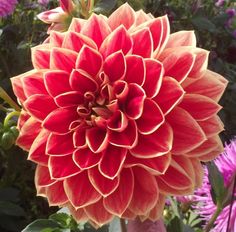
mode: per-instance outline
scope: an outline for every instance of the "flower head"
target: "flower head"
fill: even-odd
[[[223,175],[225,187],[230,191],[233,192],[233,183],[236,176],[236,140],[232,140],[230,144],[226,146],[224,151],[215,161],[216,164],[219,170]],[[197,190],[194,196],[195,201],[200,203],[195,207],[204,220],[208,221],[214,213],[216,209],[216,206],[213,201],[211,197],[211,187],[208,178],[208,173],[206,168],[204,177],[203,186]],[[234,232],[236,228],[236,203],[234,200],[232,207],[231,218],[230,216],[229,230],[227,230],[228,218],[230,214],[230,204],[225,207],[220,214],[216,220],[214,229],[211,231],[218,232],[228,232],[226,231]],[[236,197],[236,192],[234,192],[234,196]]]
[[[216,114],[221,109],[217,102],[225,89],[226,81],[222,76],[207,70],[208,52],[196,47],[196,39],[193,31],[182,31],[170,34],[169,24],[167,16],[156,18],[141,11],[135,12],[128,4],[124,4],[109,17],[94,14],[87,20],[74,18],[67,33],[51,32],[48,42],[33,48],[32,53],[33,70],[16,77],[12,78],[13,89],[23,107],[18,126],[21,132],[16,143],[30,153],[28,159],[37,163],[35,180],[38,194],[46,197],[51,205],[67,206],[78,221],[88,220],[95,225],[101,225],[110,221],[114,215],[125,218],[132,218],[139,216],[142,220],[147,219],[155,220],[161,215],[165,202],[165,195],[180,195],[192,193],[195,187],[200,185],[203,173],[200,161],[209,161],[221,153],[222,147],[218,134],[223,128],[220,120]]]
[[[18,3],[17,0],[1,0],[0,9],[0,18],[2,18],[12,14],[15,8],[17,3]]]
[[[47,6],[49,4],[49,0],[38,0],[38,3],[43,6]]]

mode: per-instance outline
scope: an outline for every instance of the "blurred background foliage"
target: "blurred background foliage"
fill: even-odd
[[[221,105],[225,108],[221,111],[220,115],[225,124],[225,130],[222,134],[222,141],[228,141],[234,135],[236,135],[236,15],[236,0],[221,1],[207,0],[129,0],[128,3],[136,10],[143,9],[146,13],[150,12],[156,17],[167,14],[171,24],[171,31],[186,30],[194,30],[198,40],[198,46],[206,49],[210,51],[209,68],[221,74],[227,78],[229,82],[227,89],[221,101]],[[47,218],[58,210],[56,207],[49,208],[47,202],[40,197],[36,197],[36,193],[34,185],[34,164],[28,161],[25,152],[15,146],[6,146],[4,138],[9,131],[12,137],[12,127],[17,123],[13,120],[9,126],[5,127],[0,123],[0,232],[7,232],[21,231],[27,225],[38,218]],[[47,4],[43,4],[35,0],[19,0],[13,15],[0,19],[0,85],[14,100],[9,78],[31,69],[30,52],[30,48],[41,43],[46,37],[47,26],[37,19],[36,15],[41,12],[58,6],[57,0],[49,0]],[[84,228],[79,228],[70,216],[64,213],[60,213],[55,216],[51,216],[48,220],[41,222],[50,224],[49,229],[41,230],[45,232],[58,231],[94,231],[89,225],[85,225]],[[103,8],[98,9],[109,16],[108,10],[115,5],[114,9],[127,1],[121,0],[116,1],[112,0],[96,0]],[[171,217],[174,228],[179,223],[172,212],[170,215],[171,210],[164,212],[168,221]],[[193,223],[196,228],[199,222],[198,217],[191,214],[191,218],[188,218],[189,223]],[[0,111],[0,122],[3,122],[5,115],[4,111]],[[181,213],[188,212],[182,206],[177,206]],[[25,231],[42,231],[40,230],[36,221],[36,230],[27,230]],[[106,226],[99,231],[108,231]],[[4,103],[0,101],[0,107]]]

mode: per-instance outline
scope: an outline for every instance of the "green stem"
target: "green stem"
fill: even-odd
[[[120,218],[120,220],[121,232],[127,232],[126,224],[124,219]]]
[[[221,212],[222,211],[222,207],[218,205],[216,210],[214,214],[213,214],[205,228],[204,232],[209,232],[214,225],[215,222],[217,218]]]
[[[0,87],[0,98],[1,98],[7,103],[14,109],[17,111],[20,111],[21,109],[9,96],[5,91],[5,90]]]
[[[12,117],[16,116],[19,116],[20,114],[20,112],[18,111],[14,111],[8,114],[7,115],[4,120],[4,126],[5,128],[8,124],[8,122]]]

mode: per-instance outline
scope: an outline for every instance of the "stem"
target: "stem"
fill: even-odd
[[[229,226],[230,228],[230,220],[232,212],[232,208],[234,200],[234,193],[236,189],[236,175],[234,179],[234,183],[233,187],[231,200],[230,205],[230,209],[227,223],[227,227],[226,232],[229,232],[230,230]]]
[[[7,115],[4,120],[4,126],[5,128],[8,124],[8,121],[14,116],[19,116],[20,114],[20,112],[18,111],[14,111],[8,114]]]
[[[121,231],[123,232],[127,232],[126,224],[124,219],[121,218],[120,221]]]
[[[214,214],[213,214],[205,228],[204,232],[209,232],[212,227],[213,227],[215,222],[217,218],[221,212],[222,211],[222,207],[218,205],[217,204],[217,208]]]
[[[7,103],[14,109],[17,111],[20,111],[21,110],[19,106],[13,101],[5,91],[5,90],[0,87],[0,98],[1,98]]]

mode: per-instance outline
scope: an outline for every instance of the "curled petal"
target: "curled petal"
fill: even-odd
[[[152,59],[145,59],[146,72],[145,81],[142,87],[145,90],[147,97],[152,98],[156,96],[160,89],[162,81],[163,73],[164,75],[164,70],[162,65],[159,61]]]
[[[102,151],[107,148],[108,142],[108,135],[107,131],[103,129],[98,127],[93,127],[95,128],[87,129],[86,132],[86,141],[88,145],[88,146],[94,153],[98,153]]]
[[[115,191],[105,198],[103,200],[103,204],[107,211],[115,215],[120,216],[124,213],[128,206],[132,198],[134,185],[134,180],[133,173],[131,169],[123,169],[121,173],[120,174],[120,181],[119,185]]]
[[[160,127],[164,122],[164,117],[162,112],[159,106],[155,102],[150,99],[145,99],[144,104],[143,110],[142,114],[140,118],[136,120],[137,126],[140,133],[145,134],[150,134],[152,133]]]
[[[108,17],[108,22],[111,29],[114,30],[121,25],[125,25],[124,26],[127,30],[134,24],[135,18],[135,13],[133,9],[132,9],[128,3],[126,3],[124,4],[111,14],[109,18]]]
[[[135,122],[130,120],[125,130],[121,132],[111,131],[110,129],[109,134],[109,141],[112,145],[129,149],[133,148],[137,143],[138,136],[136,123]]]
[[[46,153],[50,155],[55,155],[62,156],[70,154],[72,154],[75,149],[73,144],[73,140],[72,139],[73,133],[63,134],[63,135],[51,133],[49,137],[48,138],[46,150]]]
[[[47,45],[43,44],[44,45],[39,45],[31,49],[32,63],[35,69],[48,69],[50,66],[50,52],[51,54],[49,47]]]
[[[84,97],[80,92],[76,91],[71,91],[59,95],[54,98],[56,104],[60,107],[70,107],[75,106],[75,107],[84,103]]]
[[[90,181],[96,190],[104,197],[108,196],[109,195],[113,192],[114,192],[117,187],[118,187],[119,183],[119,176],[114,178],[113,180],[109,179],[105,177],[99,172],[98,168],[95,167],[88,170],[88,176]]]
[[[49,71],[45,73],[44,78],[45,85],[47,90],[50,95],[54,97],[60,94],[70,91],[71,89],[69,82],[69,75],[67,72],[63,71],[56,70],[54,71]]]
[[[170,124],[173,129],[174,135],[172,152],[177,154],[181,154],[186,153],[202,144],[206,139],[206,137],[203,131],[196,121],[195,120],[188,112],[183,109],[179,107],[174,108],[172,112],[168,115],[167,120]]]
[[[125,55],[131,51],[132,47],[132,41],[129,34],[123,25],[121,25],[110,34],[103,42],[100,48],[100,51],[104,58],[108,57],[111,54],[121,50],[123,53]]]
[[[128,149],[117,147],[110,145],[103,153],[103,155],[101,161],[98,166],[100,173],[107,178],[112,179],[113,179],[118,175],[121,170],[126,158],[127,150]]]
[[[164,77],[162,83],[159,93],[153,99],[160,107],[162,112],[166,115],[167,114],[181,101],[184,95],[184,91],[179,83],[174,79],[170,77]]]
[[[126,64],[124,56],[122,52],[120,51],[118,51],[114,53],[107,57],[104,63],[104,66],[103,66],[105,74],[107,75],[110,81],[110,82],[114,82],[114,81],[123,79],[125,75],[126,71]]]
[[[103,202],[104,201],[100,200],[99,201],[84,208],[84,209],[90,220],[94,223],[99,227],[100,227],[105,224],[112,220],[113,216],[113,215],[108,212],[104,207]]]
[[[164,123],[160,128],[151,134],[145,135],[140,134],[139,133],[137,146],[136,146],[130,151],[133,156],[139,158],[152,158],[160,156],[164,154],[166,154],[171,150],[173,141],[173,131],[169,124],[168,123]]]
[[[76,67],[77,69],[81,69],[88,73],[91,77],[96,77],[98,74],[101,68],[103,61],[103,60],[100,54],[97,50],[91,48],[85,45],[84,45],[80,51],[76,62]]]
[[[221,108],[221,106],[216,103],[211,99],[207,97],[197,94],[186,94],[183,99],[179,106],[187,111],[194,119],[199,120],[206,120],[213,116],[217,114],[217,113]]]
[[[48,166],[51,178],[53,179],[60,180],[64,180],[64,179],[75,175],[81,172],[81,171],[77,165],[74,162],[72,158],[72,155],[67,155],[65,156],[50,156]]]
[[[81,31],[81,34],[85,35],[93,40],[96,44],[98,48],[99,48],[104,40],[111,32],[110,28],[109,28],[108,24],[102,15],[100,15],[92,14],[92,15],[88,20],[83,27]]]
[[[132,168],[134,175],[134,186],[132,199],[129,206],[129,210],[130,210],[137,215],[144,215],[148,213],[153,207],[157,202],[159,196],[159,192],[156,180],[154,176],[149,173],[149,172],[142,168],[137,167],[133,167],[135,168]]]
[[[128,120],[124,113],[121,111],[119,110],[115,112],[112,117],[108,120],[107,125],[109,129],[114,131],[121,132],[125,130],[128,125]]]
[[[87,169],[91,168],[95,166],[99,163],[100,163],[102,157],[101,153],[93,153],[90,149],[86,148],[82,149],[77,149],[73,154],[73,159],[77,166],[81,169]]]
[[[76,209],[81,208],[94,203],[98,201],[101,197],[101,196],[94,188],[90,182],[88,178],[87,171],[83,171],[83,172],[71,177],[64,180],[64,188],[67,196],[70,202]],[[84,194],[85,188],[86,190],[86,194]]]
[[[180,31],[178,32],[177,32],[170,34],[168,41],[165,47],[167,48],[185,46],[191,46],[196,47],[196,37],[194,31]]]

